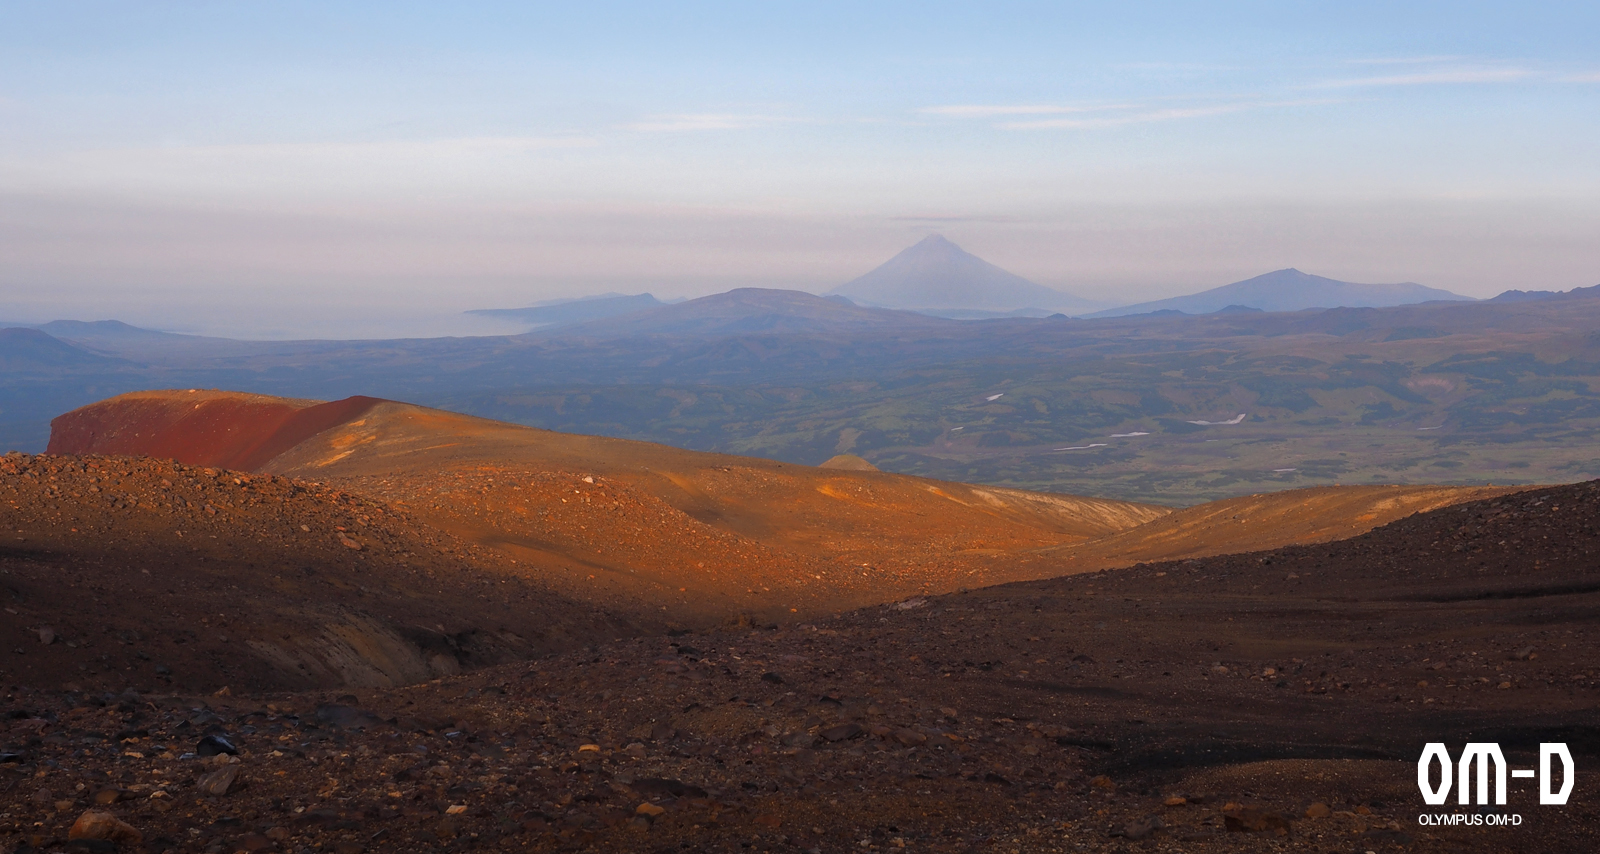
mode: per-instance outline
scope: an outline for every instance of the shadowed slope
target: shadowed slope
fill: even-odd
[[[1217,501],[1183,509],[1145,524],[1089,543],[1052,549],[1045,553],[1049,559],[1070,562],[1075,568],[1096,569],[1127,566],[1136,563],[1231,554],[1346,539],[1412,515],[1463,503],[1496,497],[1528,489],[1524,487],[1352,486],[1307,488]]]
[[[556,595],[535,574],[490,550],[478,550],[393,509],[337,489],[275,477],[187,466],[163,460],[18,454],[0,458],[0,596],[7,612],[0,623],[5,679],[36,685],[76,685],[95,690],[162,686],[190,690],[250,690],[406,684],[477,666],[524,658],[639,631],[629,624]]]

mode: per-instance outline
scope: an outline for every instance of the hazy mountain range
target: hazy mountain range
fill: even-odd
[[[955,322],[914,312],[859,306],[843,298],[822,297],[799,291],[753,288],[740,288],[687,301],[544,330],[535,330],[532,335],[608,338],[654,335],[730,335],[760,333],[832,333],[879,328],[924,327]]]
[[[1272,312],[1295,311],[1313,308],[1366,307],[1386,307],[1440,300],[1469,302],[1473,298],[1413,283],[1373,284],[1351,283],[1305,273],[1293,268],[1288,268],[1190,295],[1123,306],[1091,314],[1086,317],[1114,317],[1162,311],[1180,311],[1187,314],[1206,314],[1228,309],[1251,308]]]
[[[1386,307],[1436,301],[1468,301],[1473,298],[1414,283],[1374,284],[1345,282],[1289,268],[1184,296],[1109,308],[1099,303],[1039,285],[969,253],[937,233],[910,246],[879,267],[828,292],[827,296],[861,306],[912,311],[936,317],[964,320],[1049,316],[1112,317],[1160,312],[1195,314],[1251,310],[1279,312],[1319,308]],[[517,320],[547,331],[662,309],[669,304],[649,294],[625,295],[612,293],[589,298],[552,301],[526,308],[474,310],[468,314]],[[771,317],[772,329],[798,329],[798,303]],[[1537,299],[1547,292],[1508,292],[1502,299]],[[672,323],[689,315],[666,313],[643,323]],[[610,335],[615,333],[603,327],[588,327],[595,334]],[[688,312],[715,310],[707,303]],[[827,311],[811,303],[804,312]]]

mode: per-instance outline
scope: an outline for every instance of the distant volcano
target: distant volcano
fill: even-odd
[[[829,292],[866,305],[926,311],[953,310],[1007,312],[1030,308],[1078,313],[1104,306],[1026,280],[970,254],[937,233],[900,252],[882,266]]]

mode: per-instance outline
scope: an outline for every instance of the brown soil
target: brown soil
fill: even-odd
[[[144,835],[146,850],[499,851],[1314,851],[1321,852],[1592,851],[1600,842],[1600,806],[1594,801],[1600,625],[1600,484],[1575,484],[1422,513],[1341,542],[1147,565],[913,600],[795,626],[625,640],[524,665],[505,665],[407,688],[243,697],[60,694],[13,688],[0,728],[0,840],[50,849],[97,796]],[[1477,807],[1425,807],[1415,785],[1415,759],[1426,742],[1500,742],[1513,769],[1531,767],[1538,742],[1567,742],[1580,770],[1571,804],[1540,807],[1528,781],[1512,780],[1508,811],[1523,817],[1520,827],[1442,829],[1418,826],[1418,813],[1480,813]],[[212,730],[239,743],[239,788],[217,796],[197,789],[198,776],[221,766],[185,756]]]
[[[870,462],[861,457],[851,454],[838,454],[819,464],[818,468],[860,471],[879,471],[879,469]]]
[[[399,511],[327,486],[149,459],[7,455],[0,462],[0,683],[99,689],[265,690],[315,686],[404,684],[489,663],[521,659],[642,628],[555,595],[529,568],[430,528]]]

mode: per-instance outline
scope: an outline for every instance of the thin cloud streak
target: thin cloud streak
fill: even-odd
[[[1360,58],[1346,60],[1346,64],[1353,65],[1402,65],[1429,64],[1458,61],[1465,57],[1453,55],[1434,55],[1432,56]]]
[[[1501,69],[1460,69],[1440,70],[1410,74],[1336,80],[1310,84],[1304,88],[1319,89],[1434,85],[1447,85],[1518,82],[1534,76],[1533,71],[1517,68]]]
[[[1303,99],[1301,100],[1235,102],[1205,106],[1164,108],[1111,116],[1087,118],[1069,118],[1032,121],[1002,122],[996,126],[1003,129],[1020,130],[1061,128],[1074,129],[1095,129],[1121,127],[1127,125],[1209,117],[1262,109],[1284,107],[1315,106],[1340,102],[1344,99]]]
[[[1111,67],[1121,70],[1195,72],[1206,71],[1217,72],[1241,70],[1241,66],[1203,63],[1152,62],[1128,62],[1115,64]]]
[[[1133,105],[1115,104],[1092,106],[1040,105],[952,105],[921,108],[917,112],[924,114],[964,118],[984,118],[1013,115],[1051,115],[1083,113],[1119,109],[1129,109]]]
[[[622,125],[623,129],[641,132],[664,132],[668,133],[725,130],[741,130],[770,125],[798,123],[800,119],[777,116],[710,113],[666,115],[650,120]]]
[[[261,156],[295,158],[348,157],[449,157],[512,153],[552,149],[589,147],[598,143],[590,137],[489,137],[485,136],[418,140],[391,140],[360,142],[254,143],[244,144],[171,146],[152,150],[184,152],[200,155],[241,156]]]

